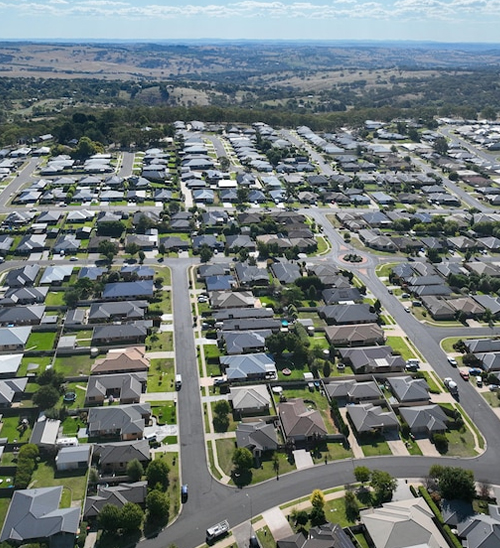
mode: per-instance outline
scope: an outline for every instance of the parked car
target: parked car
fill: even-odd
[[[460,372],[459,373],[463,380],[468,381],[469,379],[469,375],[468,371],[464,370],[460,370]]]
[[[469,375],[472,376],[477,376],[482,374],[482,370],[478,368],[470,368],[469,371]]]
[[[492,391],[498,391],[500,387],[499,386],[499,385],[494,384],[490,384],[488,387],[489,390]]]
[[[477,387],[481,388],[483,385],[483,381],[482,377],[478,375],[478,376],[475,377]]]
[[[183,503],[187,502],[188,496],[188,486],[187,484],[183,484],[181,487],[181,502]]]
[[[452,365],[453,367],[457,367],[458,363],[456,359],[454,357],[448,356],[447,359],[451,366]]]

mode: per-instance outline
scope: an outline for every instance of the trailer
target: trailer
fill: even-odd
[[[229,532],[229,524],[227,520],[224,520],[210,527],[206,531],[206,539],[208,543],[216,539],[225,535]]]

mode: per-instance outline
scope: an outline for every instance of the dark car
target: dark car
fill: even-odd
[[[249,543],[249,547],[252,548],[260,548],[260,544],[256,536],[254,535],[253,534],[250,538]]]
[[[187,502],[188,496],[188,486],[187,484],[183,484],[181,487],[181,502],[183,503]]]

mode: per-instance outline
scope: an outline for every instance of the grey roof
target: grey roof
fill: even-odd
[[[462,523],[473,517],[475,513],[471,502],[460,500],[451,500],[443,499],[441,502],[441,512],[445,523],[451,527],[456,528],[460,522]]]
[[[443,410],[436,404],[431,405],[400,407],[399,411],[402,417],[409,426],[412,431],[420,431],[424,430],[429,433],[436,432],[440,432],[446,430],[447,417]]]
[[[458,533],[460,537],[466,537],[468,548],[497,548],[500,544],[500,521],[487,515],[481,514],[477,514],[468,520],[458,524]]]
[[[5,347],[12,347],[10,346],[20,347],[25,345],[31,333],[32,327],[30,326],[22,326],[18,327],[14,327],[0,328],[0,348]]]
[[[266,385],[253,385],[255,386],[233,387],[231,388],[229,398],[232,403],[234,409],[241,412],[258,408],[265,408],[269,407],[271,399]]]
[[[147,481],[141,481],[133,483],[124,483],[114,486],[106,486],[102,485],[98,486],[98,490],[96,495],[88,496],[85,501],[84,514],[85,519],[98,516],[99,512],[105,504],[111,504],[119,508],[123,507],[128,502],[130,502],[141,505],[145,502],[147,493]]]
[[[12,402],[16,395],[25,391],[28,380],[27,378],[15,378],[13,379],[8,379],[0,380],[0,405],[5,406],[10,406]]]
[[[0,354],[0,376],[5,377],[10,375],[15,376],[18,370],[22,360],[23,354]],[[0,328],[0,332],[2,331]]]
[[[238,319],[259,318],[273,318],[274,312],[272,308],[232,308],[230,309],[225,309],[214,311],[213,315],[217,322],[228,320]]]
[[[339,349],[342,359],[350,362],[355,372],[364,368],[375,371],[402,370],[405,366],[405,362],[401,356],[392,354],[392,348],[389,346],[369,346],[371,347],[353,348],[345,348]]]
[[[429,388],[426,381],[423,379],[414,379],[409,376],[405,376],[401,377],[391,377],[387,379],[393,393],[400,402],[429,401]]]
[[[395,428],[399,428],[399,423],[395,413],[391,410],[385,410],[379,406],[375,406],[369,403],[360,404],[347,406],[347,412],[357,432],[368,432],[374,429]]]
[[[276,262],[271,265],[271,269],[274,276],[283,284],[295,282],[302,274],[298,265],[294,263],[288,263]]]
[[[119,392],[119,399],[135,399],[139,399],[141,394],[144,390],[147,380],[147,372],[130,372],[130,373],[103,375],[91,375],[88,381],[86,395],[86,400],[90,400],[90,398],[105,398],[109,390]]]
[[[6,291],[3,299],[0,300],[0,305],[5,306],[19,304],[32,304],[36,302],[44,302],[49,289],[48,287],[23,287],[21,288],[11,288]]]
[[[101,277],[106,271],[106,269],[100,267],[92,266],[86,267],[88,266],[84,266],[79,270],[78,278],[88,278],[94,281]]]
[[[36,421],[31,434],[30,442],[40,446],[55,446],[57,439],[61,421],[50,419]]]
[[[131,323],[125,323],[96,326],[93,331],[92,337],[92,341],[111,341],[130,340],[139,341],[145,339],[148,333],[148,329],[152,326],[152,321],[139,321]]]
[[[33,264],[9,271],[6,276],[5,280],[5,284],[10,287],[16,287],[29,286],[33,285],[35,280],[37,276],[40,271],[40,266],[37,264]]]
[[[377,321],[377,314],[370,311],[370,305],[366,303],[360,304],[349,304],[329,305],[318,308],[320,316],[339,324],[373,323]]]
[[[150,447],[148,441],[144,439],[140,440],[117,442],[102,444],[96,444],[94,447],[94,457],[97,457],[99,466],[102,467],[118,463],[126,463],[136,459],[143,463],[150,459]]]
[[[92,446],[87,444],[83,445],[62,447],[59,451],[55,459],[57,465],[66,464],[70,464],[82,462],[89,462]]]
[[[487,338],[483,339],[465,339],[464,342],[466,346],[470,353],[500,352],[500,339],[492,339]]]
[[[147,302],[141,301],[120,301],[116,302],[94,303],[91,305],[89,313],[89,321],[95,321],[99,320],[104,321],[108,321],[113,318],[117,317],[134,320],[143,318],[145,313],[144,309],[147,308]]]
[[[328,383],[325,387],[330,397],[337,398],[347,398],[352,401],[359,401],[369,399],[381,399],[383,396],[377,383],[373,381],[362,382],[358,382],[354,380],[346,380],[344,381],[336,381]]]
[[[103,298],[107,300],[138,297],[151,297],[154,291],[153,280],[136,280],[138,281],[124,282],[106,283],[103,293]]]
[[[151,416],[151,408],[149,403],[118,406],[91,408],[88,414],[88,431],[90,436],[108,432],[113,434],[126,435],[136,435],[141,438],[146,425],[145,418]]]
[[[21,541],[40,538],[46,539],[60,533],[76,534],[79,525],[80,513],[80,508],[72,508],[58,509],[63,489],[61,486],[52,487],[15,491],[8,511],[0,537],[0,541],[10,540]]]
[[[248,377],[260,377],[264,378],[267,374],[276,374],[276,369],[274,359],[266,353],[258,353],[254,354],[249,354],[229,356],[221,356],[220,363],[225,366],[228,380],[246,379]]]
[[[261,331],[246,332],[232,331],[227,331],[222,334],[225,341],[227,354],[239,354],[255,350],[253,351],[264,350],[266,338],[272,334],[272,330],[263,330]]]
[[[65,279],[70,277],[73,271],[73,266],[69,265],[59,265],[57,266],[50,266],[46,268],[40,280],[40,284],[50,284],[54,283],[61,282]]]
[[[255,423],[239,423],[236,430],[236,442],[238,447],[244,447],[261,451],[272,450],[276,450],[278,446],[278,439],[274,425],[263,422],[257,422]]]
[[[332,304],[345,303],[353,301],[361,301],[362,299],[361,294],[357,288],[328,288],[322,291],[322,297],[326,304],[328,305]]]
[[[27,306],[18,306],[3,308],[0,309],[0,324],[39,324],[45,312],[45,305],[31,305]]]

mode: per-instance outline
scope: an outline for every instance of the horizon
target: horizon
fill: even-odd
[[[302,2],[290,0],[193,0],[188,4],[180,0],[170,0],[168,5],[150,3],[145,0],[33,0],[6,0],[0,4],[0,16],[3,23],[2,41],[71,41],[136,41],[143,42],[200,40],[204,42],[241,40],[276,41],[340,41],[429,42],[449,44],[488,44],[495,45],[499,43],[500,5],[498,1],[476,0],[429,0],[423,3],[418,0],[315,0]]]

